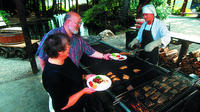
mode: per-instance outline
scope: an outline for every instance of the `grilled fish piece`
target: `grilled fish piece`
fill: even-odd
[[[179,80],[181,78],[179,76],[175,75],[173,75],[172,78],[173,79]]]
[[[159,87],[160,89],[168,85],[164,83],[160,83]]]
[[[131,53],[129,52],[120,52],[120,55],[131,55]]]
[[[181,85],[180,84],[180,89],[178,90],[183,91],[186,87],[187,89],[187,85],[185,84]]]
[[[164,82],[169,78],[165,76],[163,77],[162,78],[162,82]]]
[[[106,75],[109,76],[114,74],[112,72],[108,72]]]
[[[165,88],[164,93],[166,93],[173,87],[167,86],[165,86],[164,88],[164,90]]]
[[[120,81],[120,78],[116,77],[112,79],[112,82]]]
[[[130,77],[127,75],[125,74],[124,73],[122,78],[126,80],[129,80]]]
[[[157,102],[160,104],[163,104],[166,100],[167,102],[167,97],[163,95],[162,95],[158,98]]]
[[[175,79],[169,79],[169,83],[171,83],[177,80]]]
[[[171,89],[173,90],[170,90],[168,94],[169,94],[169,97],[168,97],[170,100],[174,98],[174,96],[179,92],[175,89]]]
[[[170,92],[170,93],[175,94],[179,93],[178,92],[176,89],[172,89]]]
[[[125,66],[121,66],[120,69],[123,70],[128,68],[128,66],[124,65]]]
[[[143,87],[144,91],[146,92],[152,88],[151,86],[147,85]]]
[[[134,71],[132,72],[137,73],[141,71],[141,70],[136,68],[132,70]]]
[[[176,82],[178,81],[172,83],[172,84],[175,88],[179,83],[180,85],[180,82]]]
[[[145,94],[146,97],[148,97],[153,94],[158,90],[154,88],[153,88],[146,93]]]
[[[157,92],[155,92],[151,97],[152,100],[154,100],[158,98],[161,94],[159,91]]]
[[[155,103],[151,102],[153,101],[147,100],[146,99],[145,104],[147,107],[151,107],[155,105]]]
[[[116,77],[116,75],[111,75],[110,79],[111,77],[111,79]]]
[[[154,87],[160,84],[160,82],[156,80],[154,82],[153,80],[153,85]]]
[[[134,94],[135,97],[139,97],[140,94],[139,91],[135,91]]]

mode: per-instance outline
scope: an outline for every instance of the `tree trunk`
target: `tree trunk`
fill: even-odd
[[[56,0],[53,0],[53,6],[52,4],[51,14],[53,14],[55,10],[56,6]]]
[[[172,9],[174,10],[175,5],[176,1],[176,0],[173,1]]]
[[[40,17],[39,4],[38,0],[33,0],[34,6],[34,10],[36,17]]]
[[[33,74],[37,73],[38,71],[37,65],[35,59],[35,55],[34,55],[32,50],[33,50],[30,37],[28,30],[28,28],[25,15],[25,7],[23,5],[21,0],[15,0],[16,6],[18,10],[18,12],[20,19],[19,17],[20,21],[20,25],[21,23],[23,33],[26,46],[26,52],[28,55],[28,56],[31,66]]]
[[[167,0],[167,3],[170,7],[171,3],[171,0]]]
[[[73,0],[71,0],[72,2],[72,10],[74,10]]]
[[[126,25],[126,22],[123,22],[127,20],[129,10],[130,6],[130,0],[122,0],[121,3],[122,3],[120,7],[121,7],[121,9],[119,15],[120,21],[121,23],[125,23]]]
[[[79,12],[79,4],[78,0],[76,0],[76,12]]]
[[[144,5],[148,4],[153,0],[139,0],[139,5],[137,7],[137,13],[136,18],[142,18],[142,8]]]
[[[181,16],[185,16],[184,15],[188,1],[189,0],[184,0],[183,7],[182,5],[181,12]]]
[[[89,2],[90,1],[86,0],[87,6],[89,6]]]
[[[64,0],[64,8],[67,9],[66,0]]]
[[[98,4],[98,0],[92,0],[92,5]]]
[[[45,0],[40,1],[42,2],[42,15],[45,16],[46,16],[46,9]]]
[[[68,0],[68,3],[69,11],[71,11],[70,0]]]

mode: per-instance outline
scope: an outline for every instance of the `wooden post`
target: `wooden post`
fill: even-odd
[[[22,5],[22,0],[14,0],[18,11],[18,15],[20,20],[20,25],[21,23],[23,33],[26,46],[26,52],[28,55],[28,56],[31,66],[33,74],[37,73],[39,71],[37,67],[37,65],[35,59],[35,55],[34,55],[32,50],[33,50],[32,46],[30,45],[32,45],[30,37],[28,30],[28,27],[26,21],[25,12],[25,8],[23,4]]]

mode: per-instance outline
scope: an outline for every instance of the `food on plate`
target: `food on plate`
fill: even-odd
[[[103,91],[107,89],[111,86],[112,82],[110,78],[105,75],[95,75],[97,76],[93,76],[89,78],[88,78],[86,83],[89,88],[93,88],[97,91]]]
[[[124,60],[128,57],[127,56],[123,55],[120,55],[120,53],[112,53],[110,57],[111,58],[115,60]]]
[[[129,76],[125,74],[123,74],[123,79],[128,80],[129,80]]]
[[[111,79],[116,77],[116,75],[113,75],[110,77]]]
[[[112,79],[112,82],[119,81],[121,80],[117,77],[116,77]]]
[[[92,82],[93,81],[89,81],[90,88],[91,87],[95,89],[97,88],[97,84]]]
[[[137,73],[141,71],[141,70],[136,68],[132,70],[134,71],[132,72]]]
[[[128,66],[124,65],[125,66],[121,66],[120,69],[123,70],[128,68]]]
[[[109,76],[113,74],[112,72],[109,72],[105,75]]]
[[[96,76],[93,80],[93,82],[100,84],[102,81],[103,83],[103,79],[99,76]]]
[[[118,54],[123,55],[130,55],[132,53],[128,52],[121,52]]]

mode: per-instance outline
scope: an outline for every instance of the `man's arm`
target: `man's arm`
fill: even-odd
[[[42,71],[43,71],[46,64],[46,61],[42,59],[39,57],[38,56],[38,60]]]
[[[92,88],[85,88],[80,91],[76,93],[69,97],[69,100],[67,105],[60,110],[64,110],[74,105],[80,98],[82,96],[85,94],[91,94],[96,91]]]
[[[110,60],[109,56],[112,55],[110,53],[104,54],[97,51],[96,51],[91,55],[90,56],[90,57],[97,58],[97,59],[101,59]]]

